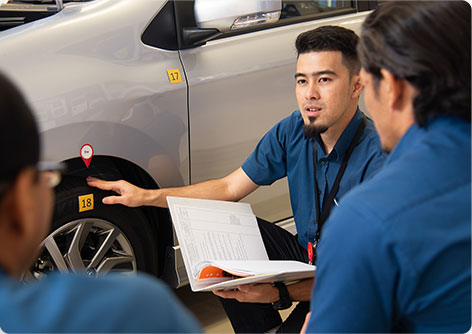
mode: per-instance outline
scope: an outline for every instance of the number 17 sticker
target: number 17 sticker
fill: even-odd
[[[169,69],[171,70],[167,70],[167,74],[170,82],[171,84],[180,83],[182,82],[182,78],[179,69]]]

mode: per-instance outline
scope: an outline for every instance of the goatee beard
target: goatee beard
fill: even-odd
[[[303,128],[303,132],[305,136],[305,138],[309,139],[314,138],[327,131],[328,127],[320,125],[317,125],[313,124],[316,118],[314,117],[309,117],[310,124],[304,124]]]

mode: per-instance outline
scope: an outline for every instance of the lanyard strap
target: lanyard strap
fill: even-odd
[[[318,224],[313,247],[315,248],[315,250],[320,237],[321,230],[329,215],[333,202],[338,191],[340,182],[343,176],[348,163],[348,161],[355,147],[358,143],[366,125],[366,119],[364,114],[363,119],[359,125],[355,135],[352,140],[347,150],[331,190],[326,200],[323,204],[322,212],[320,212],[320,197],[317,179],[317,148],[318,144],[314,140],[313,147],[314,182],[316,214]]]

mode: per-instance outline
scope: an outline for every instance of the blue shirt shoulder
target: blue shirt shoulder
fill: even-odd
[[[26,284],[23,284],[4,275],[0,275],[0,327],[6,332],[163,332],[168,333],[203,332],[195,319],[178,301],[164,284],[155,279],[143,274],[135,276],[125,276],[113,274],[97,278],[91,278],[84,275],[62,274],[52,274],[46,278]]]
[[[318,250],[317,275],[312,297],[312,316],[308,328],[308,332],[438,332],[466,332],[471,326],[471,159],[470,124],[453,118],[439,118],[432,121],[423,129],[413,125],[399,142],[389,157],[383,169],[370,180],[357,187],[345,197],[339,207],[334,210],[324,228]]]

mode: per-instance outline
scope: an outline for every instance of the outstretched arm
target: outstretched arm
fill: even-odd
[[[225,177],[182,187],[158,189],[145,189],[135,186],[124,180],[114,181],[106,181],[90,177],[86,178],[89,186],[96,187],[103,190],[110,190],[115,192],[119,195],[104,197],[103,204],[120,204],[131,207],[144,206],[150,206],[167,207],[166,196],[171,196],[195,198],[234,201],[238,201],[258,188],[258,185],[253,182],[246,174],[241,167],[237,170]]]

